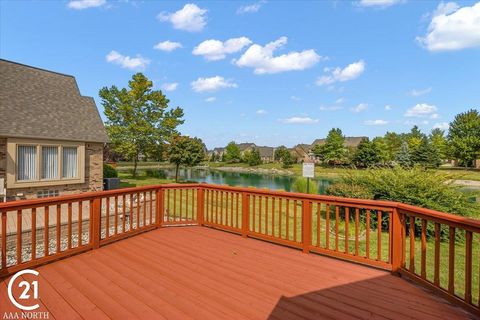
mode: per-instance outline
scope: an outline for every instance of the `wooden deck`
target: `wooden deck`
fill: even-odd
[[[467,319],[473,316],[413,284],[387,272],[314,254],[304,254],[300,251],[203,227],[169,227],[148,232],[100,248],[37,268],[40,274],[39,281],[41,307],[35,311],[50,311],[50,319],[131,319],[135,318],[148,319],[370,319],[374,318],[397,319]],[[11,311],[18,311],[8,302],[7,291],[8,277],[0,285],[0,314]]]

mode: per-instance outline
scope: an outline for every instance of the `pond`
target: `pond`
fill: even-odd
[[[232,186],[261,188],[277,190],[292,191],[292,185],[296,177],[288,176],[253,173],[228,172],[217,170],[213,170],[206,168],[188,168],[179,170],[179,180],[184,181],[204,182],[212,184],[220,184]],[[320,178],[315,178],[314,180],[318,186],[318,194],[324,194],[326,189],[333,181],[332,179]],[[159,177],[174,179],[175,177],[175,172],[174,168],[165,168],[163,169],[155,169],[153,170],[158,171]]]

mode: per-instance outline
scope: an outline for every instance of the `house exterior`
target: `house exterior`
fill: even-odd
[[[16,200],[102,190],[103,182],[103,148],[108,139],[107,135],[93,98],[82,96],[74,77],[5,60],[0,60],[0,181],[4,181],[7,200]]]
[[[312,161],[316,158],[314,156],[311,152],[312,145],[306,144],[297,144],[297,145],[290,149],[289,149],[295,159],[297,159],[297,162],[300,163]]]

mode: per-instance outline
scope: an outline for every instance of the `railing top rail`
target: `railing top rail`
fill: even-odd
[[[302,200],[321,201],[333,204],[339,204],[345,206],[363,206],[381,210],[390,211],[394,209],[398,209],[414,215],[419,215],[434,220],[463,226],[473,228],[475,232],[480,232],[480,220],[477,220],[456,215],[410,205],[397,202],[389,201],[347,198],[323,195],[316,195],[293,192],[252,188],[237,187],[222,185],[216,185],[204,183],[191,183],[189,184],[166,184],[127,188],[107,191],[89,192],[79,194],[39,199],[22,200],[0,203],[0,211],[15,210],[24,208],[37,207],[44,205],[52,205],[81,200],[91,200],[100,197],[112,196],[161,189],[180,188],[192,188],[201,187],[211,189],[236,192],[245,192],[250,194],[283,197],[293,199]]]

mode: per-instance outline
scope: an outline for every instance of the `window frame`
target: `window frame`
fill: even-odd
[[[10,188],[36,187],[40,187],[67,184],[80,184],[85,182],[85,143],[80,142],[45,140],[19,139],[8,138],[7,141],[7,151],[8,155],[7,160],[7,187]],[[18,147],[21,146],[36,146],[36,176],[34,180],[18,180],[18,168],[17,163]],[[46,179],[42,178],[43,157],[42,156],[42,147],[58,147],[57,155],[58,159],[57,178],[51,179]],[[62,178],[63,166],[63,147],[77,147],[77,165],[76,176],[71,178]]]

